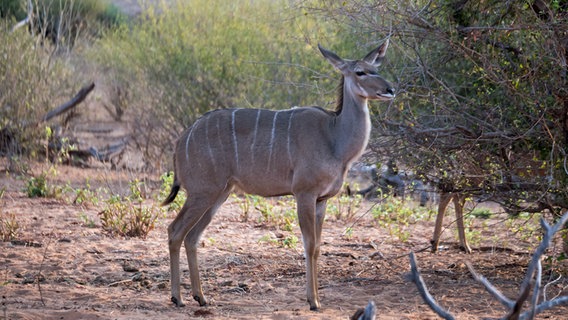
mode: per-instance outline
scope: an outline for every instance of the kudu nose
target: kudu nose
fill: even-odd
[[[393,87],[389,87],[388,89],[387,87],[387,93],[393,95],[394,97],[395,93],[395,89]]]

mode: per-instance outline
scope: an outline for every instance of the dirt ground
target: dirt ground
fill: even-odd
[[[456,248],[453,227],[444,232],[445,249],[436,255],[427,250],[433,226],[432,219],[411,225],[411,237],[404,243],[379,226],[366,211],[373,204],[366,201],[351,222],[329,219],[324,226],[322,252],[319,263],[320,290],[322,310],[311,313],[305,299],[305,269],[301,242],[294,248],[286,248],[260,240],[269,233],[279,233],[273,226],[258,224],[253,216],[245,223],[239,221],[238,206],[233,198],[223,206],[203,236],[199,253],[202,280],[210,305],[201,308],[192,300],[186,260],[182,257],[182,294],[187,303],[185,308],[176,308],[169,301],[169,268],[166,227],[175,214],[160,219],[156,227],[146,239],[112,237],[101,229],[97,214],[102,209],[96,206],[84,207],[49,198],[28,198],[22,191],[26,181],[3,172],[0,176],[0,188],[6,190],[0,201],[2,213],[14,213],[21,227],[17,241],[0,242],[0,319],[185,319],[190,318],[225,319],[346,319],[371,299],[377,304],[379,319],[432,319],[437,318],[421,300],[414,285],[404,277],[409,271],[408,252],[415,251],[424,278],[433,296],[460,319],[503,316],[505,311],[469,274],[463,262],[468,261],[510,297],[516,296],[534,243],[522,240],[505,228],[501,220],[489,220],[474,253],[467,256]],[[87,169],[59,166],[54,183],[69,184],[76,188],[85,185],[87,179],[92,187],[102,186],[123,191],[137,174],[111,171],[103,168]],[[562,279],[546,288],[548,297],[568,293],[566,280]],[[539,316],[540,319],[564,319],[568,308],[557,308]],[[85,225],[80,215],[87,216],[95,222],[94,226]],[[348,225],[353,227],[352,237],[343,236]],[[301,240],[299,228],[295,227],[294,234]],[[544,283],[550,282],[545,271]]]
[[[437,319],[436,315],[422,301],[414,285],[405,278],[409,270],[408,253],[415,250],[422,274],[432,294],[440,304],[462,320],[504,316],[505,310],[470,275],[465,266],[466,260],[510,297],[515,297],[536,241],[529,241],[507,228],[502,216],[476,223],[481,241],[474,245],[474,254],[466,255],[455,246],[453,218],[447,217],[443,239],[444,249],[435,255],[429,251],[429,240],[433,231],[433,218],[408,226],[411,236],[403,242],[377,223],[367,211],[374,203],[366,201],[350,221],[329,218],[324,225],[319,271],[321,310],[313,313],[306,302],[305,269],[302,244],[288,248],[262,241],[263,237],[280,233],[274,226],[262,224],[253,215],[246,223],[239,220],[239,207],[233,197],[221,208],[203,236],[198,254],[204,291],[211,304],[202,308],[192,300],[187,263],[182,252],[182,295],[186,302],[185,308],[174,307],[170,301],[169,262],[166,227],[174,217],[174,213],[161,218],[146,239],[114,237],[102,230],[98,214],[102,209],[100,205],[82,206],[52,198],[28,198],[23,191],[27,179],[8,173],[4,164],[0,163],[0,213],[15,215],[21,229],[16,241],[0,242],[0,319],[286,319],[346,319],[371,299],[377,304],[377,319]],[[58,165],[56,176],[50,182],[60,185],[68,184],[74,188],[84,187],[87,183],[94,189],[101,187],[123,194],[133,179],[148,178],[148,186],[159,186],[158,178],[134,172],[112,171],[105,167],[83,169]],[[550,283],[545,290],[549,299],[557,295],[568,295],[568,281],[563,277],[558,281],[551,283],[557,276],[545,271],[543,283]],[[133,17],[141,12],[136,0],[116,0],[116,4]],[[564,319],[568,309],[564,306],[539,315],[538,319]],[[347,227],[352,227],[351,237],[344,236]],[[85,217],[94,222],[94,226],[85,225]],[[301,239],[297,225],[292,232]],[[39,165],[34,165],[33,171],[45,170]],[[565,275],[568,267],[561,268]]]

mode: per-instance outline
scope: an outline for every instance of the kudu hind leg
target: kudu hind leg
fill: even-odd
[[[463,210],[466,201],[466,197],[462,194],[454,196],[454,204],[456,216],[456,221],[457,225],[460,244],[461,249],[468,253],[468,254],[473,252],[469,245],[466,238],[465,229]]]
[[[199,304],[201,307],[207,305],[207,301],[203,293],[200,279],[197,255],[197,246],[200,238],[204,230],[210,223],[217,210],[224,202],[227,198],[230,192],[227,191],[220,195],[214,205],[208,209],[201,219],[198,222],[189,232],[185,238],[184,242],[188,263],[193,297]]]
[[[307,299],[310,306],[310,310],[318,310],[320,307],[317,284],[317,255],[319,252],[318,234],[321,235],[321,231],[318,232],[318,222],[316,218],[316,201],[315,197],[309,196],[297,196],[298,217],[304,245],[306,262],[307,294]],[[323,224],[323,218],[321,222]]]
[[[171,301],[179,307],[184,306],[183,300],[180,293],[180,251],[182,243],[191,229],[200,221],[203,216],[215,202],[217,197],[209,195],[200,195],[192,194],[188,198],[180,211],[172,223],[168,226],[168,238],[170,258],[171,296]]]

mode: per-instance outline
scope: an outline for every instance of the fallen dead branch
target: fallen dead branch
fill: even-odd
[[[350,320],[375,320],[376,318],[376,306],[374,302],[373,301],[369,301],[369,302],[365,308],[361,308],[356,311],[350,318]]]
[[[48,121],[54,117],[66,112],[70,110],[83,101],[94,88],[95,86],[94,82],[88,85],[87,85],[80,89],[80,90],[72,99],[65,103],[50,111],[41,119],[40,123],[43,122]]]
[[[537,314],[560,305],[568,304],[568,296],[562,296],[549,300],[542,301],[539,305],[538,300],[541,287],[541,281],[542,271],[541,260],[542,256],[549,246],[555,234],[565,225],[568,220],[568,210],[557,222],[552,228],[545,220],[541,218],[540,222],[544,232],[543,238],[532,257],[527,269],[526,275],[521,285],[519,294],[517,299],[513,301],[507,297],[484,277],[478,274],[470,264],[467,264],[469,270],[475,279],[482,284],[490,294],[508,309],[508,313],[501,319],[514,320],[520,320],[533,319]],[[436,314],[445,319],[454,319],[454,316],[438,304],[429,292],[425,283],[418,269],[415,256],[413,252],[409,254],[411,267],[411,280],[415,283],[422,298]],[[523,304],[530,298],[531,308],[523,313]],[[531,296],[531,285],[533,288]]]

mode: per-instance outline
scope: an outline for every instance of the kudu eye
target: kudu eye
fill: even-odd
[[[358,76],[363,76],[367,74],[363,71],[357,71],[356,74]]]

